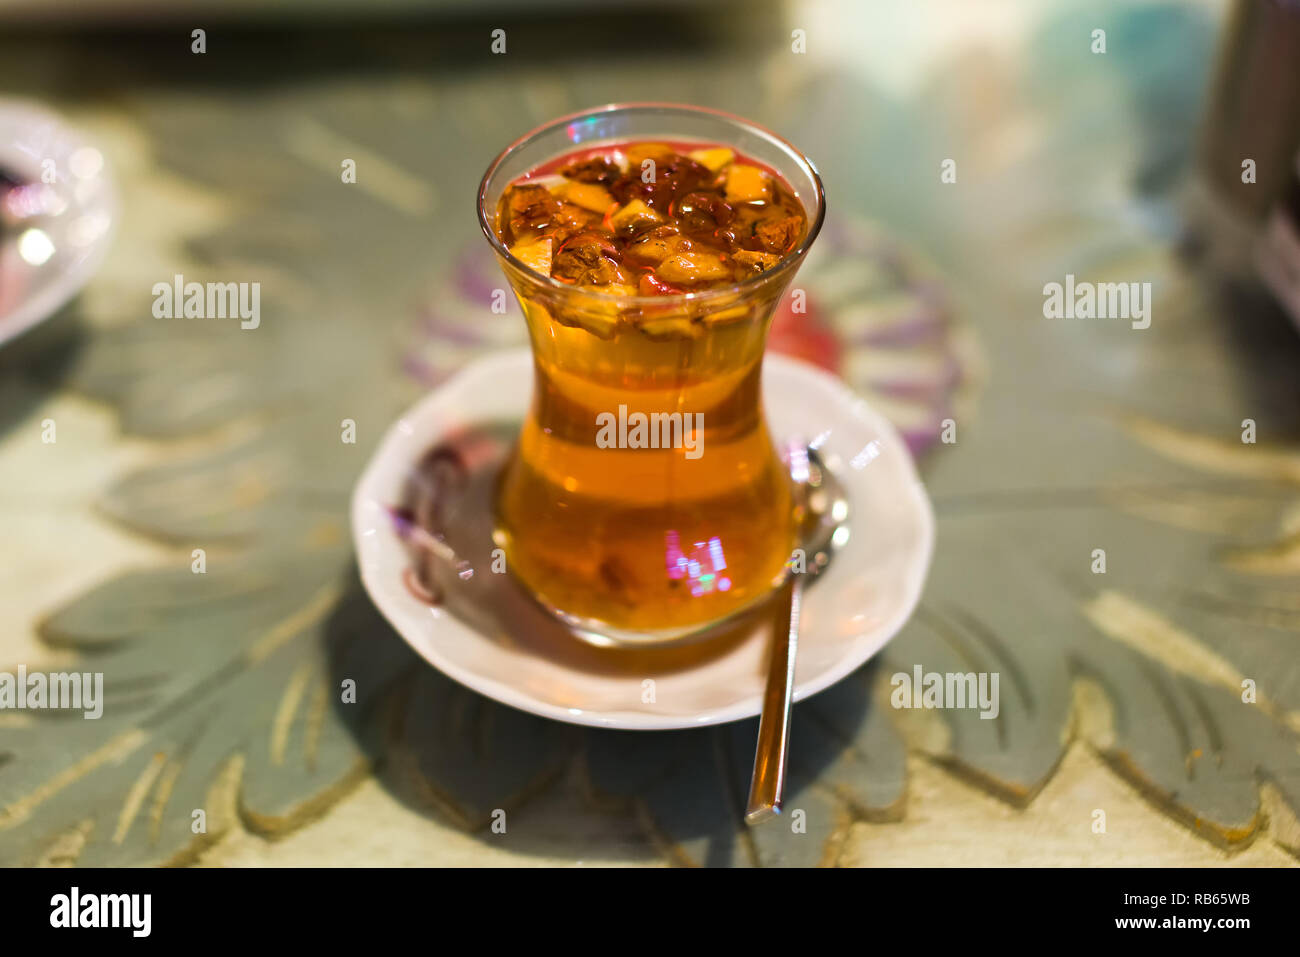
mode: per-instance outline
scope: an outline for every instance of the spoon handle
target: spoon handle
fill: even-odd
[[[775,608],[788,613],[777,617],[772,652],[762,706],[751,785],[745,817],[746,824],[753,826],[781,812],[786,780],[803,575],[789,574],[785,587],[789,602],[778,602]],[[787,624],[788,628],[782,633],[781,626]]]

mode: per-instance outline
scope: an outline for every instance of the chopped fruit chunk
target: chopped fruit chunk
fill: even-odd
[[[573,203],[563,202],[552,216],[552,222],[564,229],[575,230],[598,222],[600,216]]]
[[[648,273],[642,275],[639,282],[639,292],[641,296],[670,295],[683,291],[660,279],[654,275]]]
[[[507,217],[508,231],[506,239],[517,239],[530,233],[536,233],[553,225],[555,213],[561,208],[559,202],[543,186],[529,185],[522,185],[512,188],[507,195]]]
[[[608,340],[613,338],[618,329],[620,321],[616,312],[612,311],[607,314],[589,310],[566,312],[557,313],[556,318],[563,324],[582,328],[602,339]]]
[[[536,241],[517,244],[510,249],[511,253],[529,268],[543,275],[549,276],[551,272],[553,241],[550,237]]]
[[[619,266],[620,253],[611,234],[599,227],[595,227],[577,233],[566,240],[555,254],[553,270],[555,277],[582,285],[602,286],[614,283],[629,283],[629,278]]]
[[[596,183],[608,186],[623,172],[615,163],[602,156],[595,156],[572,162],[562,167],[559,172],[564,177],[584,183]]]
[[[535,209],[553,209],[558,205],[555,199],[544,186],[529,183],[513,187],[510,191],[508,197],[510,212],[518,214],[526,214]]]
[[[776,254],[743,250],[739,250],[732,254],[732,258],[739,267],[742,275],[757,275],[771,268],[779,262],[780,257]]]
[[[621,305],[616,302],[608,303],[589,297],[578,301],[574,308],[562,311],[563,319],[567,324],[579,326],[603,339],[608,339],[614,336],[622,321]],[[602,286],[592,290],[603,294],[618,296],[636,296],[635,286],[618,283]]]
[[[636,167],[634,171],[639,175],[641,163],[647,158],[654,159],[657,163],[676,154],[673,148],[667,144],[648,142],[630,145],[625,151],[630,167]]]
[[[601,217],[590,211],[572,203],[560,203],[560,208],[551,217],[551,227],[549,231],[557,249],[569,238],[601,224]]]
[[[688,230],[711,232],[730,223],[734,214],[733,208],[716,195],[697,191],[682,197],[676,205],[675,212],[683,227]]]
[[[626,232],[631,233],[663,221],[663,217],[639,199],[634,199],[610,216],[610,226],[617,232]]]
[[[581,274],[577,281],[586,286],[603,287],[609,285],[627,285],[628,276],[618,265],[607,259],[602,260]]]
[[[689,158],[703,165],[715,173],[719,171],[728,164],[732,162],[735,156],[734,151],[728,148],[718,147],[693,150],[688,154]]]
[[[757,167],[740,164],[733,164],[727,170],[725,184],[725,196],[727,201],[732,203],[751,202],[765,202],[770,200],[772,195],[769,179],[765,173]]]
[[[690,284],[713,281],[730,277],[730,271],[718,256],[703,253],[685,253],[671,256],[664,260],[656,270],[659,278],[671,283],[686,283]]]
[[[763,248],[773,253],[784,254],[793,246],[803,229],[803,219],[791,216],[779,219],[762,221],[757,224],[754,231],[755,237]]]
[[[567,181],[563,176],[552,174],[547,174],[532,177],[528,181],[528,185],[539,186],[544,188],[555,195],[560,188],[564,186]]]
[[[665,213],[670,212],[674,200],[690,192],[710,185],[715,176],[706,167],[680,154],[671,154],[657,158],[653,169],[637,164],[611,185],[611,192],[623,203],[639,198],[658,211]]]
[[[710,326],[723,325],[740,321],[752,317],[752,308],[743,304],[707,313],[702,317],[703,321]]]
[[[658,341],[669,341],[687,338],[698,338],[704,333],[704,327],[699,323],[693,322],[688,318],[678,317],[668,318],[650,318],[639,323],[638,328],[647,338]]]
[[[567,201],[588,210],[602,214],[614,204],[615,200],[608,190],[598,184],[569,181],[557,189],[559,194]]]
[[[656,263],[661,262],[670,255],[691,250],[693,245],[690,239],[679,234],[678,228],[671,225],[664,225],[649,230],[627,247],[626,254],[641,262]]]
[[[604,257],[597,257],[587,262],[580,253],[564,253],[556,259],[554,273],[555,277],[584,286],[602,286],[614,283],[622,283],[626,277],[616,264]]]

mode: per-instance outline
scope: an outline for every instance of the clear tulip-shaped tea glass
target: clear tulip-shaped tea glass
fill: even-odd
[[[515,141],[490,164],[478,195],[480,223],[525,314],[535,367],[532,403],[497,489],[495,527],[510,570],[531,594],[586,640],[600,644],[643,645],[683,641],[760,602],[780,583],[795,544],[796,518],[789,474],[769,435],[762,406],[761,369],[767,332],[775,308],[822,226],[825,204],[820,177],[811,162],[790,143],[754,124],[722,112],[674,104],[641,103],[607,106],[555,120]],[[669,295],[619,295],[572,285],[534,271],[509,251],[498,225],[499,201],[511,182],[565,153],[631,141],[722,145],[778,173],[805,211],[807,228],[798,245],[764,273],[723,286]]]

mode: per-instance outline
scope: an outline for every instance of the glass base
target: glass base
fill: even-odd
[[[552,605],[536,594],[523,582],[515,579],[523,590],[531,596],[536,603],[568,628],[574,637],[592,646],[603,648],[655,648],[684,645],[707,641],[722,636],[769,603],[784,580],[784,575],[773,580],[771,589],[745,605],[714,621],[676,628],[656,630],[632,630],[620,628],[600,620],[572,615]]]

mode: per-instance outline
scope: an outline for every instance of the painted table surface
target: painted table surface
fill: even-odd
[[[0,37],[0,88],[51,102],[101,141],[121,183],[124,217],[108,264],[72,308],[0,353],[0,501],[6,540],[0,589],[0,659],[7,668],[103,671],[107,701],[98,722],[34,711],[0,713],[0,863],[1193,864],[1294,864],[1300,849],[1300,494],[1297,336],[1278,312],[1253,295],[1227,292],[1174,252],[1216,22],[1199,5],[1117,5],[1106,14],[1107,54],[1089,52],[1093,16],[1065,2],[985,19],[953,2],[872,17],[848,5],[755,9],[740,23],[666,17],[653,32],[586,22],[510,27],[507,55],[490,55],[486,27],[267,34],[209,33],[207,54],[191,55],[187,29],[129,38]],[[739,824],[755,722],[689,732],[630,734],[565,727],[493,704],[426,668],[383,623],[359,587],[345,528],[347,494],[368,453],[395,413],[474,354],[523,339],[519,316],[492,316],[481,290],[497,285],[472,216],[472,194],[488,158],[511,138],[556,114],[600,102],[653,98],[724,107],[773,126],[816,158],[827,182],[833,221],[804,277],[813,315],[783,329],[776,344],[830,366],[892,414],[914,447],[938,512],[937,556],[919,613],[876,662],[796,710],[790,805],[803,811],[804,830]],[[152,285],[174,277],[261,282],[262,326],[152,318]],[[998,671],[1000,715],[892,709],[888,676],[919,664],[928,672]],[[1065,277],[1152,282],[1152,323],[1044,319],[1042,286]],[[590,54],[558,68],[576,30]],[[357,703],[337,701],[344,678],[357,681]],[[791,29],[806,29],[808,53],[791,52]],[[356,421],[357,443],[340,442],[341,420]],[[193,549],[206,550],[206,574],[191,573]],[[956,183],[939,181],[944,159],[956,160]],[[341,182],[342,160],[356,160],[356,183]],[[1260,441],[1240,441],[1248,417]]]

